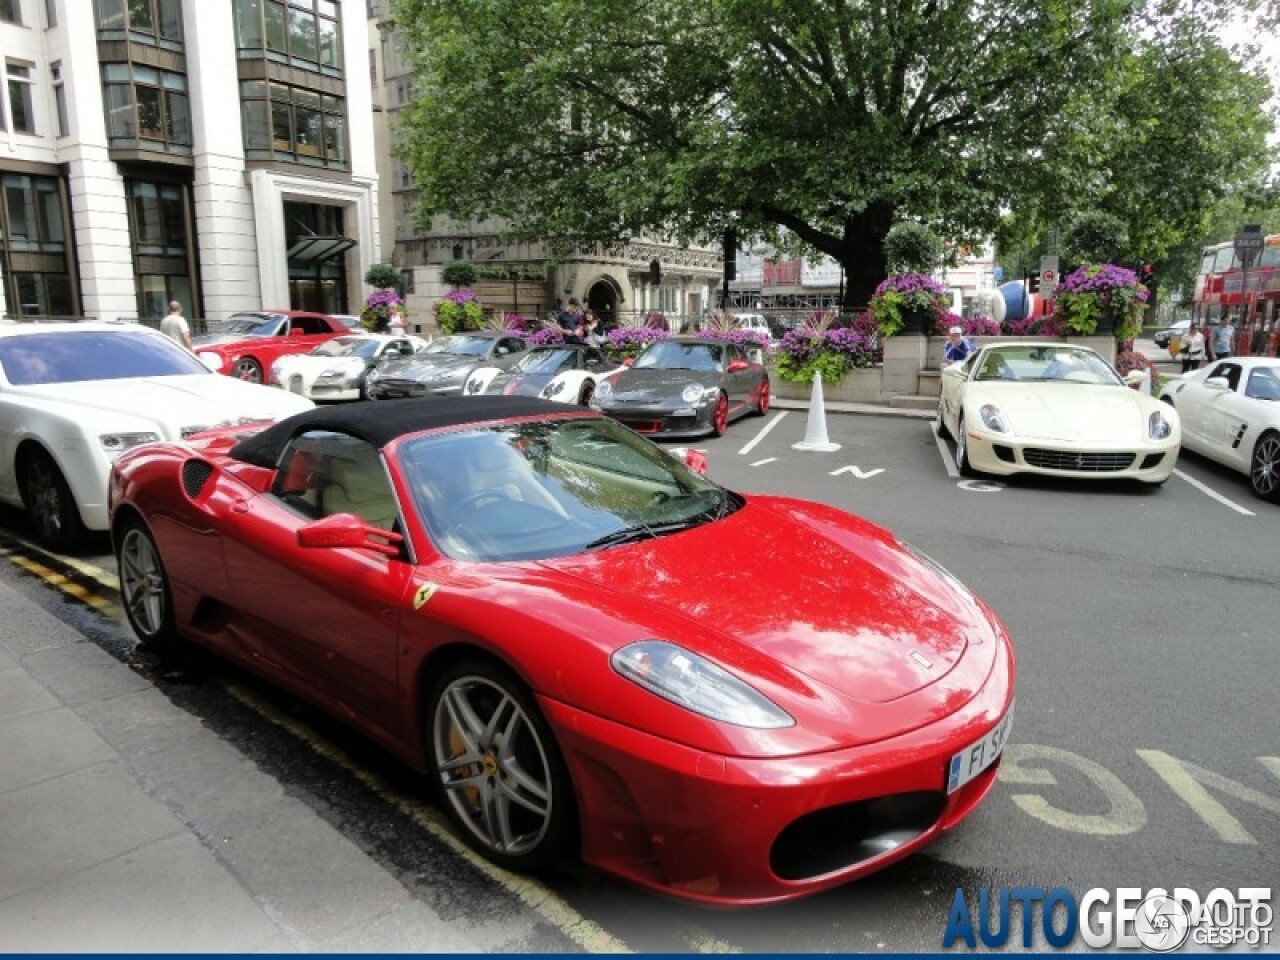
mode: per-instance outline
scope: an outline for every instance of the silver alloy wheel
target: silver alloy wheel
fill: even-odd
[[[1261,498],[1272,500],[1280,496],[1280,435],[1272,433],[1264,436],[1257,442],[1252,459],[1250,478],[1254,492]]]
[[[232,372],[232,376],[245,381],[253,383],[262,383],[262,372],[260,367],[255,360],[246,358],[238,361],[234,366]]]
[[[539,733],[521,705],[500,683],[474,674],[457,678],[441,692],[432,721],[432,735],[438,775],[446,798],[458,818],[487,850],[515,858],[537,849],[551,827],[556,803],[550,759]]]
[[[54,474],[55,467],[41,455],[31,460],[26,471],[26,492],[29,512],[42,540],[47,543],[57,543],[65,527],[64,511],[66,507],[62,501],[61,490]]]
[[[945,408],[943,399],[940,395],[937,407],[935,425],[935,433],[940,436],[947,437],[950,433],[945,421],[944,410]]]
[[[138,527],[132,527],[125,535],[120,548],[120,574],[122,598],[131,621],[136,630],[146,638],[152,638],[162,631],[166,620],[166,600],[165,577],[156,549],[149,536]]]
[[[958,470],[964,475],[969,469],[967,454],[967,442],[965,432],[963,415],[958,420],[954,439],[955,443],[955,463]]]

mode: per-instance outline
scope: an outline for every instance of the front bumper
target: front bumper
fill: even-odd
[[[1086,447],[1054,440],[1018,437],[997,433],[966,423],[969,462],[974,470],[993,475],[1032,474],[1065,478],[1099,480],[1129,479],[1147,483],[1160,483],[1168,479],[1175,466],[1181,443],[1176,439],[1149,442],[1141,445],[1095,445]]]
[[[451,382],[441,384],[399,380],[390,381],[376,380],[368,383],[366,389],[369,399],[398,399],[439,396],[457,396],[462,394],[463,385],[465,381]]]
[[[639,434],[656,435],[673,438],[704,436],[713,432],[713,406],[709,404],[698,407],[677,407],[645,406],[635,404],[615,404],[600,404],[597,408],[605,415],[621,423]]]
[[[1013,703],[1013,655],[1003,638],[1000,656],[978,695],[950,716],[888,741],[821,754],[780,758],[729,758],[673,743],[546,698],[539,701],[557,736],[574,782],[582,815],[582,856],[588,863],[665,894],[716,906],[748,906],[795,899],[835,887],[885,867],[930,843],[973,811],[993,784],[999,761],[949,796],[944,790],[949,759],[992,729]]]

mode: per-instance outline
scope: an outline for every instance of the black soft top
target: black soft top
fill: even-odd
[[[266,468],[276,468],[284,449],[294,437],[307,431],[325,430],[348,434],[364,440],[380,449],[400,436],[441,428],[519,418],[583,413],[583,409],[530,397],[482,396],[440,398],[427,401],[416,399],[369,402],[315,408],[289,417],[237,443],[229,452],[231,458]]]

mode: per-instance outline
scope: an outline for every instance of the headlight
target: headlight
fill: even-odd
[[[278,359],[272,363],[270,370],[271,379],[274,381],[279,381],[280,375],[284,365],[282,359]]]
[[[987,428],[995,432],[1004,433],[1010,433],[1007,423],[998,407],[992,404],[984,404],[979,411],[980,417]]]
[[[100,441],[104,451],[110,460],[114,460],[124,452],[135,447],[148,443],[158,442],[160,439],[159,435],[153,432],[139,432],[135,433],[121,433],[100,435]]]
[[[196,356],[203,364],[211,370],[216,372],[222,370],[225,365],[225,361],[223,357],[218,354],[209,352],[200,352]]]
[[[772,729],[792,726],[795,722],[792,717],[750,686],[704,658],[672,643],[656,640],[647,640],[628,645],[614,652],[610,663],[620,675],[659,696],[688,710],[713,719],[755,729]]]
[[[685,403],[693,404],[701,400],[704,392],[701,386],[695,384],[691,384],[682,389],[681,398]]]
[[[1164,415],[1163,411],[1157,410],[1152,412],[1149,418],[1148,430],[1150,439],[1159,440],[1167,439],[1172,433],[1172,424]]]
[[[613,385],[607,380],[598,381],[594,394],[595,398],[604,398],[610,396],[613,391]]]
[[[375,367],[368,371],[366,378],[366,382],[374,381],[380,378],[381,374],[379,368]]]
[[[558,395],[564,391],[566,385],[564,380],[555,380],[548,384],[542,392],[542,397],[549,399]]]

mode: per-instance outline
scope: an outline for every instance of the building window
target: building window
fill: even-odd
[[[137,64],[111,63],[103,66],[103,74],[109,143],[111,147],[140,148],[189,155],[192,143],[189,105],[184,74],[162,71]]]
[[[0,0],[0,22],[6,22],[21,25],[22,21],[20,8],[18,0]]]
[[[371,87],[377,88],[378,84],[377,53],[375,49],[368,50],[369,58],[369,70]]]
[[[57,128],[57,137],[64,137],[69,135],[70,130],[68,109],[65,88],[62,76],[60,62],[54,62],[51,67]]]
[[[234,6],[238,52],[241,58],[265,57],[276,62],[333,76],[340,76],[342,68],[341,39],[338,4],[332,0],[234,0]]]
[[[49,29],[58,26],[57,4],[56,0],[45,0],[46,25]]]
[[[245,134],[246,156],[250,159],[281,159],[304,164],[345,169],[347,164],[344,100],[304,88],[263,81],[241,82],[242,117]]]
[[[167,313],[167,303],[176,300],[188,311],[195,312],[192,280],[194,265],[189,254],[188,239],[191,232],[189,188],[186,184],[135,180],[126,180],[130,229],[138,294],[137,306],[139,318],[159,321]]]
[[[95,0],[99,33],[105,39],[126,39],[136,42],[173,49],[181,49],[183,42],[181,11],[181,0]]]
[[[10,173],[0,178],[0,257],[7,301],[10,313],[28,316],[66,316],[73,313],[71,277],[66,265],[67,251],[63,216],[64,206],[61,184],[56,178]]]
[[[32,134],[36,133],[34,122],[31,71],[30,65],[7,62],[6,69],[8,88],[9,109],[13,132]]]

